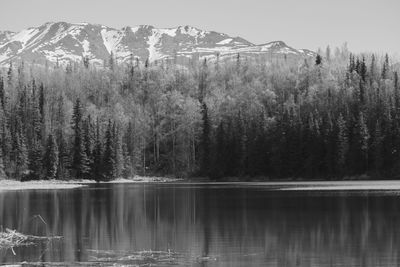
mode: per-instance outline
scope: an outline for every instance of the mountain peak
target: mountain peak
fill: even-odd
[[[280,56],[284,54],[296,57],[310,57],[313,52],[306,50],[297,50],[288,46],[282,40],[259,45],[255,45],[240,37],[232,37],[226,34],[213,31],[207,31],[188,25],[180,26],[173,28],[156,28],[152,25],[126,26],[121,29],[116,29],[103,25],[84,22],[80,23],[61,22],[47,22],[40,26],[28,28],[15,33],[13,32],[0,31],[0,65],[6,64],[11,60],[16,61],[21,60],[43,64],[47,62],[58,62],[62,64],[72,61],[80,61],[84,57],[88,57],[92,64],[101,65],[108,60],[112,51],[118,62],[128,61],[132,54],[141,61],[148,59],[152,61],[163,59],[177,59],[184,62],[193,57],[215,57],[217,53],[222,57],[229,57],[238,53],[252,57],[258,57],[266,54]]]

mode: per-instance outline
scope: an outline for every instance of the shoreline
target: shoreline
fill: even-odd
[[[178,178],[150,177],[136,176],[130,179],[122,178],[118,178],[112,181],[98,182],[91,180],[71,180],[67,181],[53,180],[24,181],[24,182],[8,179],[0,180],[0,192],[11,191],[34,190],[54,190],[73,189],[86,187],[92,184],[122,184],[171,183],[178,183],[184,185],[218,185],[222,186],[226,185],[245,186],[271,186],[273,191],[340,191],[357,190],[361,191],[378,190],[396,190],[400,191],[400,180],[353,180],[331,181],[322,181],[324,180],[314,181],[310,180],[306,181],[291,180],[277,181],[246,181],[230,180],[218,181],[206,179],[182,179]]]
[[[97,182],[94,180],[39,180],[25,181],[23,182],[15,180],[8,179],[0,180],[0,193],[6,191],[36,190],[50,190],[73,189],[80,188],[89,186],[91,184],[110,184],[133,183],[160,183],[175,182],[183,180],[181,179],[170,178],[156,177],[148,177],[136,176],[130,179],[120,178],[111,181],[101,182]]]

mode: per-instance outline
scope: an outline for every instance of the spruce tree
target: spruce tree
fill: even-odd
[[[7,177],[6,172],[5,173],[4,159],[2,149],[0,149],[0,180],[8,178]]]
[[[61,180],[65,180],[69,178],[69,170],[71,167],[70,154],[67,143],[64,138],[62,131],[61,131],[58,138],[59,147],[58,152],[59,150],[58,156],[57,173],[56,178]]]
[[[119,132],[119,127],[116,127],[114,123],[113,130],[114,150],[115,173],[115,175],[116,179],[117,178],[121,177],[124,167],[124,156],[122,147],[122,143],[121,136]]]
[[[93,161],[92,148],[93,150],[93,139],[92,134],[93,136],[92,130],[92,126],[90,114],[85,121],[84,119],[83,126],[83,139],[85,150],[84,148],[87,157],[88,163],[88,173],[92,173]]]
[[[0,74],[0,98],[1,108],[4,109],[5,107],[5,97],[4,80],[3,78]]]
[[[72,121],[72,127],[74,131],[74,140],[72,150],[73,159],[72,164],[72,169],[77,179],[82,179],[88,177],[89,166],[89,162],[85,151],[85,147],[82,126],[82,109],[79,97],[77,99],[74,108],[73,112]]]
[[[377,121],[375,125],[375,133],[374,133],[372,146],[373,152],[373,158],[374,170],[377,172],[381,171],[383,166],[383,139],[381,127],[379,121]]]
[[[42,178],[42,147],[38,140],[34,140],[29,150],[28,159],[29,179],[34,180],[38,180]]]
[[[93,165],[92,169],[93,179],[97,181],[99,181],[104,180],[103,173],[103,150],[100,133],[100,124],[99,119],[97,119],[96,124],[96,130],[95,143],[93,151]]]
[[[15,167],[14,174],[16,179],[21,180],[25,180],[29,177],[27,177],[28,159],[28,153],[24,134],[23,133],[21,128],[20,127],[15,136],[14,152],[15,158]]]
[[[44,163],[45,173],[45,178],[49,180],[54,179],[57,177],[58,166],[59,162],[58,148],[55,139],[51,133],[48,137],[46,146],[46,150],[43,162]]]
[[[225,143],[226,136],[223,123],[221,121],[217,129],[216,138],[216,149],[214,163],[213,169],[213,173],[216,178],[220,178],[224,176],[225,176],[226,170],[226,157],[228,156],[226,153],[226,141]]]
[[[7,74],[7,83],[9,88],[13,86],[13,68],[12,61],[10,61],[9,66],[9,68]]]
[[[358,169],[357,171],[362,173],[366,171],[368,167],[368,159],[369,139],[370,137],[367,125],[366,126],[365,116],[364,114],[361,110],[358,115],[357,122],[355,127],[355,131],[356,153],[356,157],[358,164]]]
[[[105,135],[105,145],[103,163],[103,178],[106,180],[111,180],[116,177],[115,176],[115,162],[114,149],[115,147],[113,137],[113,132],[111,120],[109,120],[108,126]]]
[[[346,170],[346,160],[349,147],[348,135],[346,123],[341,113],[339,116],[337,120],[337,154],[336,159],[337,157],[337,172],[341,174],[344,174]]]
[[[387,53],[385,56],[384,64],[383,62],[381,77],[382,79],[386,79],[388,78],[389,66],[389,58]]]
[[[316,56],[315,65],[317,66],[322,65],[322,58],[319,54]]]
[[[124,162],[122,174],[122,177],[127,178],[131,178],[133,175],[133,169],[131,156],[129,154],[126,144],[123,144],[122,151],[123,149],[123,158]]]

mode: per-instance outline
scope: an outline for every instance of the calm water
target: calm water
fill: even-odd
[[[29,262],[61,262],[75,267],[79,263],[101,266],[118,265],[169,266],[173,265],[194,266],[400,266],[400,196],[395,192],[308,192],[276,191],[267,186],[224,185],[153,184],[149,185],[116,184],[112,185],[92,185],[86,188],[70,190],[10,192],[0,193],[0,225],[28,234],[39,235],[59,235],[65,238],[25,247],[15,248],[15,256],[11,250],[0,250],[0,263]],[[46,223],[34,215],[40,215]]]

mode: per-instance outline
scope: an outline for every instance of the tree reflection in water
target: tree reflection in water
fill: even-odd
[[[15,248],[16,256],[10,250],[0,250],[0,263],[23,262],[89,262],[102,261],[142,264],[152,263],[161,265],[176,264],[207,266],[397,266],[399,262],[399,230],[400,220],[398,198],[395,194],[377,193],[331,193],[285,192],[270,191],[267,187],[157,184],[147,185],[95,185],[85,188],[71,190],[47,191],[0,192],[0,225],[24,233],[42,236],[61,235],[64,239],[45,244]],[[40,214],[46,224],[33,217]]]

